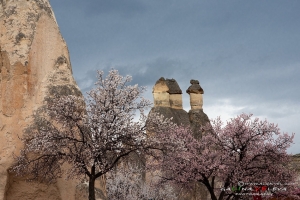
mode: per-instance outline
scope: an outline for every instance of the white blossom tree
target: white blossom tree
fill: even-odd
[[[148,142],[145,131],[146,129],[146,120],[154,124],[156,129],[167,130],[171,124],[169,120],[165,120],[160,116],[153,115],[146,117],[143,112],[147,108],[151,105],[150,101],[141,97],[141,94],[145,91],[145,87],[132,86],[127,84],[132,80],[130,76],[122,77],[117,70],[111,70],[106,78],[103,77],[103,72],[98,70],[98,82],[96,82],[96,88],[87,93],[87,97],[85,101],[82,97],[73,96],[55,97],[48,101],[46,115],[35,117],[35,121],[24,135],[23,140],[25,146],[17,160],[17,165],[12,169],[19,175],[28,175],[33,179],[37,179],[41,181],[54,181],[64,173],[62,166],[67,163],[72,167],[66,171],[69,178],[82,178],[84,175],[89,181],[89,200],[95,200],[95,180],[108,172],[114,168],[116,164],[133,152],[140,154],[153,146]],[[140,114],[140,119],[136,123],[134,119],[136,112]]]
[[[110,200],[150,200],[148,199],[155,200],[176,200],[177,196],[172,186],[168,184],[160,185],[160,178],[156,176],[149,176],[146,181],[144,177],[146,172],[145,169],[138,165],[135,165],[131,163],[122,163],[114,170],[110,172],[106,175],[107,179],[107,198]]]

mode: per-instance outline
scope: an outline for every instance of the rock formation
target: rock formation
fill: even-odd
[[[165,80],[162,76],[156,83],[153,89],[154,102],[155,106],[168,107],[170,107],[176,109],[182,109],[182,92],[177,82],[173,79],[167,79]]]
[[[200,130],[200,126],[202,126],[209,122],[208,116],[203,112],[203,97],[204,91],[199,84],[199,81],[197,80],[192,80],[190,81],[191,85],[186,91],[190,96],[190,103],[191,109],[188,114],[189,114],[189,118],[190,120],[192,131],[193,129],[194,137],[195,137],[199,139],[201,138],[202,134],[199,130]]]
[[[200,130],[200,126],[210,122],[207,116],[203,111],[203,99],[202,95],[204,92],[197,80],[191,80],[190,82],[192,85],[188,88],[186,92],[190,95],[190,101],[191,109],[188,113],[183,109],[182,104],[182,92],[176,80],[172,79],[166,79],[162,77],[156,82],[153,88],[154,106],[149,113],[154,112],[162,114],[167,118],[173,118],[173,122],[179,125],[189,126],[193,131],[194,136],[200,140],[202,134]],[[206,200],[206,197],[208,194],[203,186],[201,186],[195,182],[193,191],[184,191],[179,194],[181,200]]]
[[[202,109],[203,103],[203,98],[202,94],[204,94],[204,92],[200,85],[198,80],[193,80],[193,79],[189,82],[192,84],[186,91],[190,96],[190,101],[191,109],[194,110],[198,109]]]
[[[191,126],[194,131],[195,136],[201,137],[201,133],[199,132],[201,124],[202,126],[209,122],[207,115],[203,111],[203,96],[204,92],[200,85],[199,86],[199,81],[195,80],[191,80],[190,83],[192,84],[186,91],[190,96],[190,101],[191,109],[188,114],[183,108],[182,105],[182,91],[179,86],[175,79],[166,79],[161,77],[155,84],[152,91],[154,99],[154,106],[150,112],[158,112],[162,114],[167,118],[173,117],[173,121],[179,125],[182,124],[186,126]]]
[[[156,83],[153,88],[154,106],[151,110],[150,112],[157,112],[162,114],[166,117],[169,118],[173,117],[173,121],[178,124],[188,125],[190,124],[188,114],[182,107],[182,92],[176,80],[172,79],[164,79],[162,76]]]
[[[61,35],[54,15],[48,0],[0,0],[0,200],[32,199],[39,200],[59,200],[66,199],[70,200],[75,199],[75,193],[76,181],[66,181],[63,179],[58,179],[57,183],[50,185],[46,185],[39,183],[27,183],[19,177],[15,176],[7,170],[14,164],[13,154],[18,155],[22,145],[19,137],[22,137],[23,130],[32,122],[32,114],[46,103],[45,100],[55,94],[62,95],[67,95],[71,94],[80,96],[82,95],[72,75],[71,65],[67,46]]]

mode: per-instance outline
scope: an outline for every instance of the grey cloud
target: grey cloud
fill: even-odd
[[[152,98],[151,89],[156,80],[162,76],[166,78],[175,78],[183,91],[189,86],[189,79],[198,79],[204,91],[204,107],[212,108],[221,104],[220,100],[228,99],[231,105],[230,109],[235,109],[239,112],[251,112],[261,115],[265,114],[268,118],[281,119],[285,117],[293,121],[298,111],[299,106],[300,64],[299,54],[300,50],[300,14],[299,10],[300,1],[291,0],[287,3],[279,0],[270,0],[262,1],[258,0],[248,1],[231,0],[227,1],[204,1],[192,0],[188,1],[132,0],[125,1],[91,0],[82,1],[60,0],[51,0],[62,33],[67,42],[70,51],[74,75],[80,87],[85,91],[89,90],[96,79],[95,73],[96,69],[107,71],[112,67],[119,70],[122,75],[133,75],[132,85],[136,83],[148,87],[146,98]],[[185,107],[189,109],[189,95],[183,94]],[[294,127],[300,129],[299,125]],[[224,115],[228,113],[219,113]]]
[[[128,0],[124,1],[120,0],[89,0],[91,1],[87,1],[86,14],[91,17],[96,15],[111,14],[116,14],[120,16],[121,17],[132,17],[139,13],[144,12],[145,12],[146,8],[142,1],[132,0]]]

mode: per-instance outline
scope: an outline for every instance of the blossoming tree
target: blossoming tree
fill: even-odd
[[[145,87],[132,86],[127,84],[132,80],[129,76],[123,77],[119,75],[117,70],[111,70],[106,78],[103,77],[103,72],[98,71],[98,81],[96,84],[96,88],[87,93],[86,101],[80,97],[74,96],[55,97],[49,100],[47,106],[47,115],[35,117],[35,122],[31,128],[25,133],[23,139],[25,147],[21,154],[17,159],[17,163],[13,170],[20,175],[30,175],[30,178],[37,179],[41,181],[53,181],[64,172],[62,166],[66,162],[72,167],[67,171],[69,178],[82,178],[84,174],[89,179],[89,200],[95,200],[95,180],[113,169],[117,163],[130,154],[135,152],[137,155],[145,151],[152,146],[147,141],[146,132],[146,120],[155,124],[157,129],[169,126],[168,120],[165,120],[161,117],[153,115],[146,117],[143,112],[147,108],[152,104],[140,96],[145,91]],[[137,111],[140,115],[139,121],[134,121],[134,117]]]
[[[254,191],[254,185],[246,185],[252,183],[263,184],[267,184],[268,191],[257,191],[259,192],[280,193],[283,191],[273,190],[275,187],[269,184],[281,182],[286,189],[290,189],[290,186],[284,184],[294,182],[296,173],[287,166],[289,162],[289,156],[286,151],[292,142],[294,135],[290,136],[285,133],[281,133],[277,126],[266,121],[261,121],[257,118],[251,121],[251,115],[242,114],[230,120],[224,127],[219,118],[215,120],[211,121],[211,125],[203,127],[204,134],[201,140],[196,140],[192,135],[191,131],[185,128],[180,128],[171,132],[167,137],[160,137],[167,147],[169,141],[178,141],[176,150],[170,151],[162,156],[160,161],[156,163],[156,167],[160,167],[164,172],[165,180],[172,180],[175,182],[187,185],[192,181],[197,181],[203,184],[207,188],[212,200],[235,199],[239,199]],[[275,140],[274,136],[278,137]]]
[[[117,168],[110,172],[106,174],[107,182],[106,181],[107,195],[108,200],[150,200],[148,199],[157,200],[174,200],[178,199],[174,190],[169,184],[160,185],[159,178],[154,176],[155,177],[148,177],[146,182],[145,177],[146,170],[137,165],[130,163],[126,166],[122,162]]]

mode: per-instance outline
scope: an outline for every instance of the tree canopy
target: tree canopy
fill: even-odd
[[[42,181],[55,181],[57,177],[60,177],[64,171],[62,167],[67,162],[71,167],[66,171],[69,178],[78,178],[82,179],[83,175],[89,179],[89,200],[95,200],[95,180],[113,169],[118,162],[132,153],[140,154],[151,148],[151,144],[148,143],[146,132],[146,120],[155,124],[158,131],[170,123],[157,115],[145,116],[144,109],[151,107],[151,102],[145,99],[141,96],[145,89],[144,87],[133,86],[128,84],[131,80],[130,76],[122,77],[117,70],[111,70],[106,78],[103,77],[103,72],[98,70],[98,80],[95,88],[88,92],[85,100],[81,97],[71,95],[65,96],[55,96],[47,102],[46,115],[36,115],[34,122],[24,135],[23,141],[25,146],[17,160],[17,164],[13,169],[18,175],[31,175],[28,177]],[[134,121],[134,118],[137,113],[141,116],[138,121]]]
[[[224,125],[220,119],[212,120],[211,123],[203,127],[204,134],[201,140],[195,139],[189,129],[185,128],[181,128],[169,133],[168,138],[162,137],[161,139],[168,145],[170,141],[178,141],[176,150],[170,151],[162,156],[160,161],[155,164],[164,171],[165,179],[182,184],[187,185],[192,181],[197,181],[203,184],[210,193],[211,199],[215,200],[230,199],[238,199],[254,191],[254,186],[267,186],[268,191],[263,191],[277,194],[286,191],[281,191],[275,190],[275,186],[270,184],[280,183],[288,190],[292,190],[291,185],[284,185],[295,181],[296,175],[294,171],[287,166],[290,161],[289,156],[286,151],[292,142],[294,135],[290,136],[285,133],[281,133],[277,125],[268,122],[267,120],[261,121],[257,118],[251,121],[251,115],[241,114]]]

